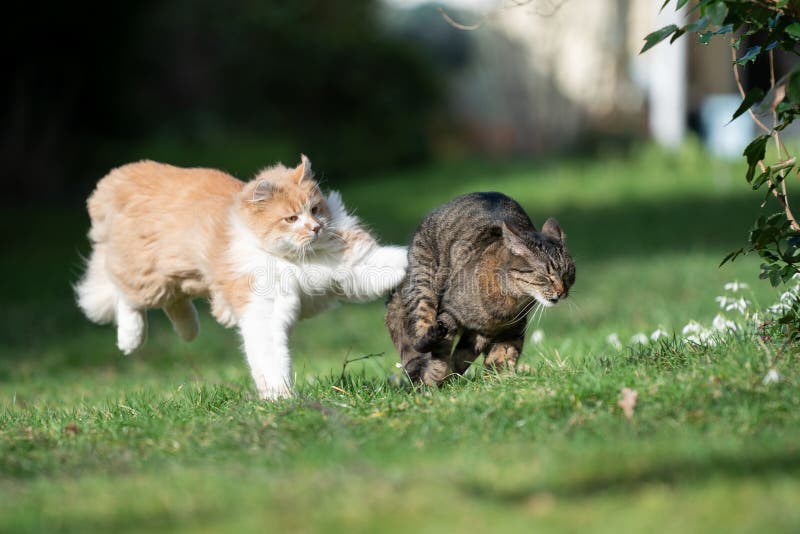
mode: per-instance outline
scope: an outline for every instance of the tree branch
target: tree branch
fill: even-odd
[[[483,20],[477,23],[472,25],[465,25],[460,23],[456,21],[441,7],[437,7],[437,11],[439,12],[442,17],[447,23],[455,28],[466,31],[471,31],[476,30],[482,26]]]
[[[773,195],[781,206],[793,230],[800,231],[800,225],[794,215],[788,203],[787,191],[785,181],[783,178],[780,184],[781,189],[780,192],[770,178],[770,189]],[[765,125],[756,116],[752,109],[747,110],[755,124],[768,134],[772,136],[775,141],[779,157],[783,157],[787,160],[790,159],[785,147],[781,141],[777,130],[771,129]],[[734,76],[740,95],[745,98],[746,93],[740,79],[735,48],[731,45],[731,51],[733,62],[733,70]],[[769,51],[770,67],[770,79],[771,85],[770,90],[774,89],[775,84],[773,51]],[[777,114],[773,105],[772,109],[773,117],[773,126],[777,124]],[[758,164],[762,172],[767,172],[767,167],[762,160]]]

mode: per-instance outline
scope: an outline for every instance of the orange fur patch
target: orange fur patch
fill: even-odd
[[[250,280],[235,269],[227,255],[231,240],[237,237],[230,218],[234,213],[258,239],[268,243],[284,239],[297,243],[308,240],[314,225],[329,214],[324,197],[304,164],[292,169],[279,165],[264,170],[252,181],[245,183],[221,171],[202,168],[181,168],[151,161],[141,161],[114,169],[100,181],[87,203],[92,225],[90,236],[96,247],[102,247],[105,254],[105,266],[113,282],[135,308],[162,307],[179,298],[210,297],[214,316],[222,322],[230,308],[239,314],[250,299]],[[253,201],[255,188],[265,181],[270,184],[270,195],[262,200]],[[307,215],[306,225],[288,224],[285,219],[302,213]],[[316,207],[316,216],[310,213]]]

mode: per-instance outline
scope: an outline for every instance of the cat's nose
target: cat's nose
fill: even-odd
[[[315,235],[319,233],[321,229],[321,225],[318,223],[314,223],[310,228],[310,229]]]

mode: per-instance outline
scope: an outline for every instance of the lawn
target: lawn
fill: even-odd
[[[624,154],[535,162],[451,162],[341,185],[345,200],[386,242],[405,243],[419,220],[430,209],[460,193],[496,189],[517,198],[539,225],[550,215],[560,220],[578,268],[572,296],[529,328],[544,333],[540,343],[527,342],[518,374],[497,376],[478,369],[438,390],[411,391],[397,380],[396,357],[383,324],[383,304],[347,305],[301,324],[291,338],[297,381],[297,397],[271,404],[257,401],[235,331],[225,330],[203,313],[201,335],[192,345],[180,342],[159,312],[151,312],[148,345],[128,358],[116,352],[113,328],[89,324],[72,304],[70,285],[78,277],[88,221],[81,207],[7,208],[0,216],[5,246],[0,265],[4,320],[0,328],[0,531],[142,531],[285,532],[596,531],[731,532],[800,530],[800,358],[746,331],[707,347],[679,342],[682,329],[691,319],[710,326],[725,282],[742,281],[750,312],[776,302],[778,292],[757,279],[758,263],[752,256],[718,269],[720,258],[741,244],[759,203],[744,183],[742,165],[716,162],[692,145],[673,155],[645,146]],[[617,404],[623,386],[639,392],[635,411],[629,420]],[[629,341],[637,332],[649,335],[658,328],[672,336],[643,346]],[[763,383],[770,366],[779,372],[778,382]],[[606,340],[611,333],[623,342],[619,350]],[[340,187],[330,175],[325,186]],[[345,365],[345,360],[377,355]]]

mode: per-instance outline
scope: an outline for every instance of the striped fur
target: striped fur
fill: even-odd
[[[407,374],[414,380],[431,385],[441,384],[450,373],[462,374],[477,357],[484,353],[486,365],[499,368],[514,367],[522,351],[527,316],[537,306],[549,307],[567,297],[575,276],[574,263],[565,246],[563,233],[555,219],[548,219],[539,232],[519,204],[501,193],[474,193],[457,198],[435,210],[423,220],[415,232],[409,251],[409,265],[406,278],[388,300],[386,323]],[[454,349],[453,343],[457,336],[459,340]]]

